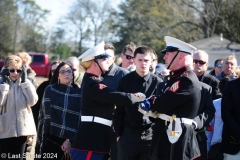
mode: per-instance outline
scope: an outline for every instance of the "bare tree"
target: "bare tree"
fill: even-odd
[[[91,40],[94,41],[94,45],[95,45],[101,41],[106,39],[111,33],[109,26],[112,11],[111,2],[110,0],[77,0],[63,20],[63,25],[65,29],[68,33],[68,37],[71,37],[71,39],[74,39],[75,49],[75,53],[77,52],[81,54],[91,42]]]
[[[88,15],[86,11],[81,5],[81,4],[78,3],[73,5],[70,11],[65,18],[65,25],[70,26],[72,26],[67,29],[74,33],[75,39],[75,43],[77,47],[76,47],[79,53],[82,53],[83,51],[83,42],[84,40],[88,40],[91,32],[90,25],[91,27],[90,22],[88,18]]]
[[[14,0],[9,0],[7,1],[0,1],[0,58],[4,58],[7,53],[11,53],[13,50],[13,39],[14,35],[12,31],[14,31],[15,21],[17,15],[18,17],[17,8],[17,7]]]
[[[22,50],[37,52],[46,52],[47,49],[46,46],[47,41],[48,37],[48,31],[45,29],[44,24],[46,16],[49,12],[48,10],[43,9],[34,2],[36,1],[20,1],[18,5],[20,9],[19,12],[22,19],[18,24],[18,40],[22,46],[19,48]]]
[[[176,27],[180,25],[187,24],[189,28],[189,26],[193,27],[197,30],[200,29],[204,35],[204,39],[210,37],[214,34],[216,23],[218,19],[220,14],[219,14],[224,3],[224,0],[201,0],[203,1],[195,0],[182,0],[181,2],[175,1],[171,1],[172,4],[175,5],[178,10],[179,11],[175,11],[178,13],[178,22],[172,25],[165,28],[163,28],[163,31],[171,29]],[[185,4],[186,10],[192,10],[193,12],[194,17],[190,16],[183,15],[185,12],[183,8]],[[177,6],[182,6],[180,11]]]
[[[86,14],[87,14],[87,20],[86,18],[87,23],[90,19],[91,23],[91,27],[93,31],[94,42],[95,46],[96,44],[107,36],[107,29],[108,29],[107,25],[109,25],[105,22],[107,22],[111,12],[112,7],[111,6],[110,0],[78,0],[79,8],[81,5],[81,7]]]

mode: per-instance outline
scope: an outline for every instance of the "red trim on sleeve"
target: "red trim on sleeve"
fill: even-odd
[[[91,160],[92,152],[93,151],[88,151],[87,155],[86,160]]]

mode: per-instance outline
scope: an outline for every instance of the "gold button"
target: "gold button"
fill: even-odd
[[[167,85],[167,83],[164,84]]]
[[[170,80],[170,77],[168,77],[168,80]]]
[[[172,72],[172,75],[174,75],[174,72]]]

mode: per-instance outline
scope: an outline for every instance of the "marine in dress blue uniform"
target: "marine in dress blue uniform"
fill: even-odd
[[[109,55],[105,53],[104,48],[104,41],[98,45],[90,49],[81,55],[79,58],[82,62],[82,66],[86,68],[86,72],[83,78],[82,85],[82,102],[81,109],[82,113],[81,120],[81,125],[77,133],[76,139],[73,142],[72,147],[70,152],[72,160],[78,159],[85,160],[101,160],[106,159],[110,150],[110,143],[112,118],[113,104],[128,105],[132,105],[133,103],[142,101],[145,99],[144,96],[139,96],[139,94],[133,94],[118,92],[108,87],[103,83],[101,75],[102,74],[109,69],[108,59]]]
[[[155,160],[161,159],[162,160],[188,160],[193,159],[200,156],[200,152],[197,141],[194,131],[193,125],[194,121],[193,120],[197,115],[200,103],[201,97],[200,83],[197,77],[193,72],[191,68],[192,64],[192,55],[196,48],[182,41],[172,37],[166,36],[165,39],[167,45],[165,49],[160,52],[165,54],[164,58],[166,65],[170,70],[170,74],[167,78],[167,80],[163,87],[161,95],[150,98],[151,105],[153,110],[159,113],[156,117],[157,117],[153,134],[153,139],[152,141],[150,159]]]

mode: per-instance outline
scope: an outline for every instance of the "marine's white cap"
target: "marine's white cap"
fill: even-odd
[[[165,54],[167,52],[174,52],[180,50],[180,51],[185,53],[193,55],[192,54],[198,49],[193,46],[187,43],[175,38],[169,36],[165,36],[164,39],[166,43],[166,45],[165,49],[160,52]]]
[[[104,46],[105,44],[103,40],[101,43],[94,47],[89,49],[83,53],[83,54],[78,57],[79,61],[80,59],[82,63],[83,62],[89,61],[95,59],[100,59],[107,58],[111,55],[107,55],[109,54],[105,53]]]

